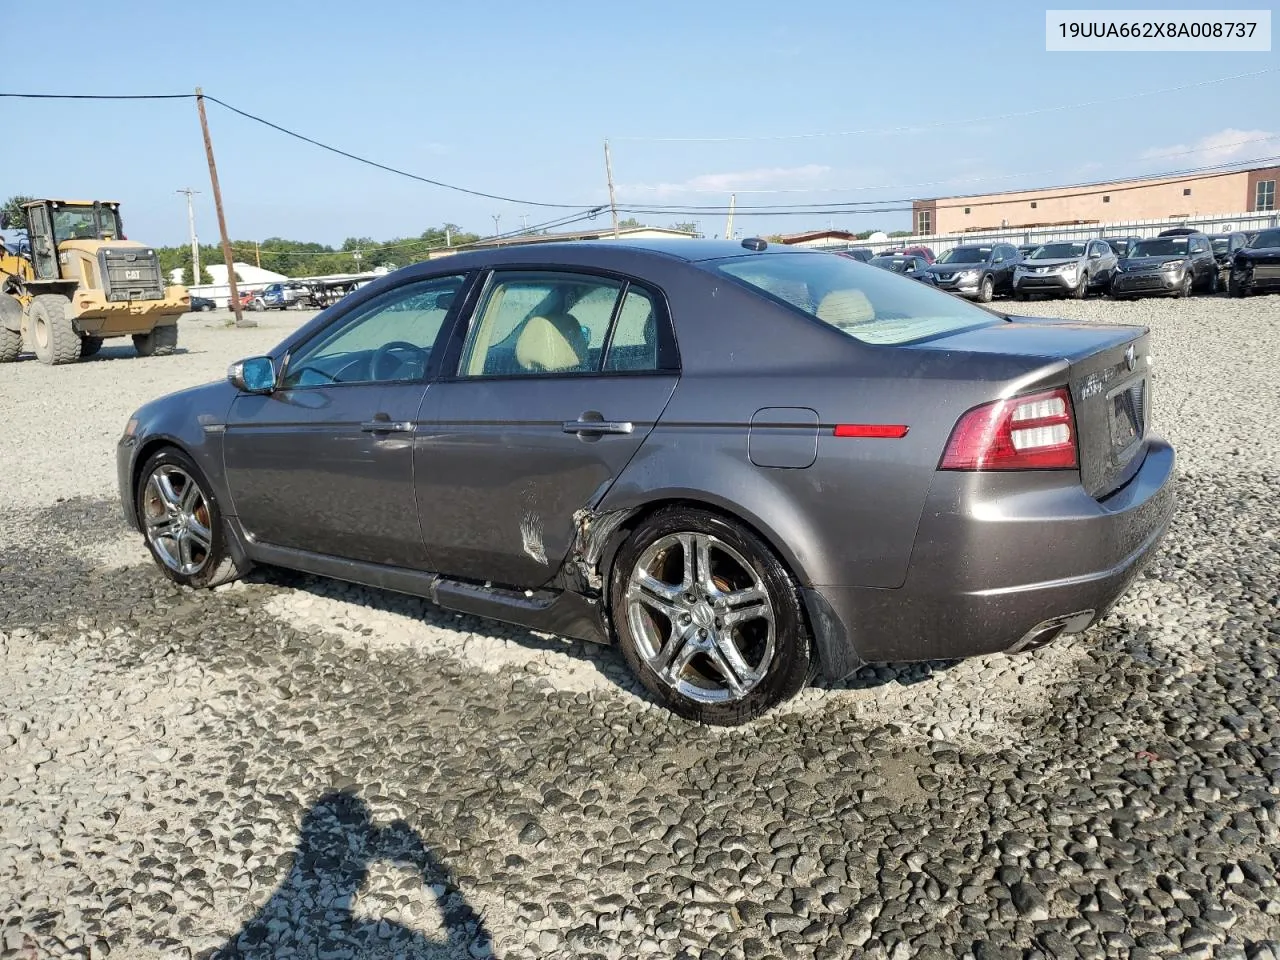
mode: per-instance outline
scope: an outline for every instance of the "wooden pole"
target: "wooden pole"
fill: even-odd
[[[613,235],[616,240],[619,236],[619,223],[615,197],[615,191],[612,170],[609,142],[605,138],[604,145],[604,150],[607,180],[609,199],[612,219]]]
[[[237,327],[248,327],[257,326],[256,321],[244,319],[235,276],[234,259],[227,230],[219,183],[201,87],[195,87],[196,99],[210,175],[212,190],[221,238],[221,243],[227,274],[231,306]]]

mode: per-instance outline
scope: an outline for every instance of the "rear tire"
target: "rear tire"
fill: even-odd
[[[756,718],[795,695],[810,679],[814,666],[811,640],[796,585],[768,545],[750,530],[715,514],[682,505],[658,510],[639,525],[619,550],[610,575],[610,611],[614,630],[626,662],[642,684],[676,714],[696,722],[718,725],[738,725]]]
[[[85,336],[81,338],[81,347],[80,354],[81,358],[90,357],[97,354],[100,350],[103,344],[103,337]]]
[[[1211,295],[1216,295],[1219,293],[1220,285],[1220,279],[1219,272],[1215,269],[1211,274],[1206,292]]]
[[[206,478],[191,458],[176,448],[161,449],[149,458],[140,473],[134,501],[147,546],[158,566],[167,577],[180,585],[196,588],[211,588],[238,578],[248,571],[238,567],[227,549],[225,528],[219,505]]]
[[[0,327],[0,363],[16,362],[22,351],[22,337],[20,332],[12,331],[5,327]]]
[[[178,329],[176,324],[155,327],[150,333],[134,335],[132,339],[137,353],[141,356],[165,356],[172,355],[177,349]]]
[[[54,294],[40,294],[33,299],[28,309],[29,329],[32,349],[41,362],[51,365],[75,363],[81,357],[81,338],[75,330],[71,315],[69,298]]]

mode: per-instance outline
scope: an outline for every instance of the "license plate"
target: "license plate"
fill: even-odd
[[[1126,449],[1134,442],[1142,436],[1144,423],[1145,380],[1138,380],[1114,392],[1110,398],[1110,418],[1113,450],[1118,453]]]

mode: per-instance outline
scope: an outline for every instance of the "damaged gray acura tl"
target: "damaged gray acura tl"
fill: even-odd
[[[579,638],[616,642],[639,679],[675,712],[706,723],[742,723],[790,697],[817,674],[840,679],[865,662],[935,659],[1032,648],[1095,623],[1133,579],[1166,530],[1173,510],[1174,450],[1152,431],[1148,329],[1002,316],[897,275],[832,254],[781,247],[753,239],[535,243],[454,255],[397,270],[317,315],[267,355],[234,363],[226,379],[149,402],[130,418],[117,452],[124,512],[169,578],[207,588],[264,563],[422,596],[443,607]]]

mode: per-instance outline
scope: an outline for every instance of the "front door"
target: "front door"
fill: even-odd
[[[416,488],[430,568],[448,575],[528,588],[544,585],[553,577],[574,542],[577,512],[597,504],[643,443],[672,395],[677,379],[674,343],[668,318],[657,293],[623,280],[562,272],[499,271],[490,278],[470,325],[454,378],[433,385],[426,398],[415,443]]]
[[[236,514],[249,535],[264,543],[350,559],[423,569],[424,553],[413,480],[413,444],[418,414],[438,357],[434,350],[464,279],[457,275],[412,282],[392,289],[340,316],[290,353],[278,388],[271,394],[237,396],[227,423],[224,447],[225,471]]]
[[[59,279],[58,256],[47,207],[42,205],[28,208],[28,233],[32,256],[33,268],[36,279]]]

